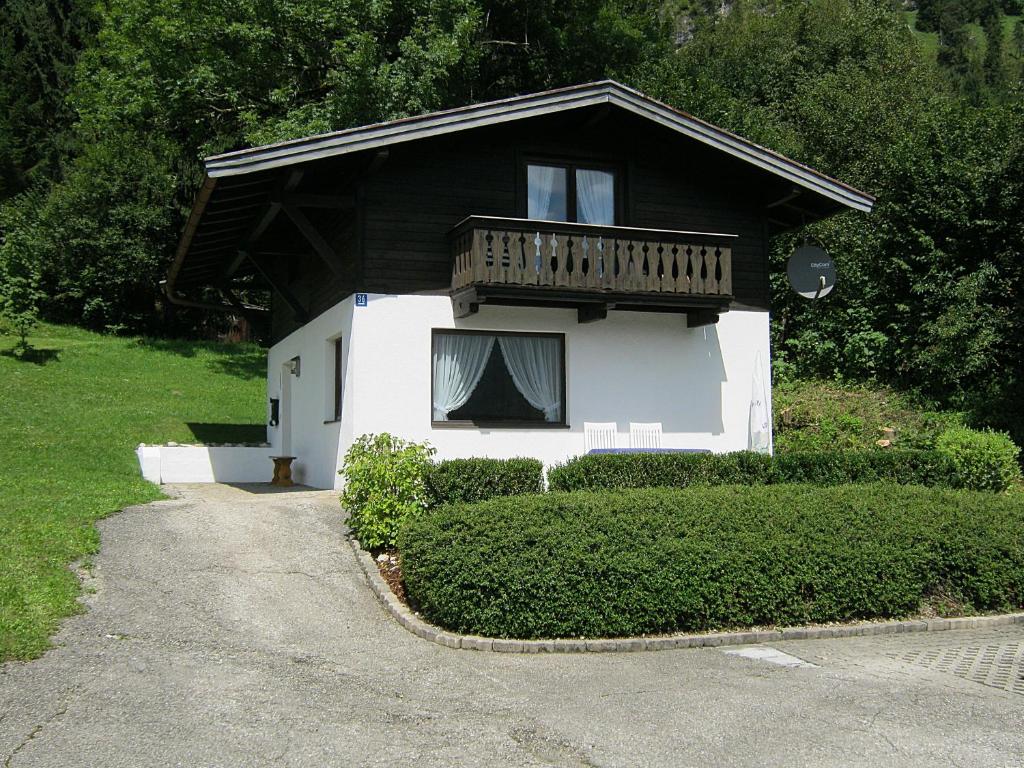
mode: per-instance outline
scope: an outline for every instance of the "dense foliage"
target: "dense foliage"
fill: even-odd
[[[770,456],[752,452],[738,452],[728,454],[688,453],[588,454],[574,458],[549,470],[548,479],[550,490],[557,491],[667,487],[683,488],[693,485],[764,484],[772,481],[772,460]]]
[[[598,454],[583,455],[551,468],[548,474],[549,488],[554,491],[566,491],[665,487],[682,488],[699,485],[719,485],[810,484],[829,486],[886,481],[902,484],[1001,492],[1021,487],[1021,472],[1018,463],[1019,450],[1005,434],[955,427],[939,435],[933,449],[897,448],[861,450],[812,450],[779,452],[773,457],[751,452],[721,454],[675,453]]]
[[[927,607],[942,613],[1019,610],[1024,604],[1024,498],[885,485],[819,489],[807,486],[730,487],[693,490],[657,490],[540,495],[445,507],[409,521],[399,536],[406,590],[412,602],[429,620],[454,631],[500,637],[596,637],[905,616]]]
[[[435,463],[430,469],[426,477],[426,485],[431,505],[462,502],[476,502],[500,496],[509,496],[542,492],[544,488],[544,470],[542,462],[536,459],[526,458],[500,459],[473,458],[446,460]]]
[[[859,451],[798,451],[777,454],[773,459],[772,478],[775,483],[804,483],[827,486],[885,481],[906,485],[917,485],[933,487],[963,487],[975,490],[997,490],[993,488],[963,485],[955,468],[945,455],[936,450],[916,449],[861,450]]]
[[[976,431],[960,427],[948,430],[938,437],[936,444],[937,452],[944,456],[955,469],[959,485],[980,490],[1000,491],[1021,483],[1022,475],[1019,463],[1020,449],[1005,434],[989,431]]]
[[[386,433],[375,435],[364,435],[355,440],[345,455],[340,472],[344,477],[345,483],[341,498],[342,507],[348,512],[348,524],[353,534],[365,548],[375,549],[394,545],[399,527],[411,515],[426,508],[429,499],[425,479],[430,468],[433,449],[426,445],[402,440]]]
[[[201,175],[199,158],[206,153],[610,76],[879,195],[875,213],[842,215],[779,239],[773,251],[774,346],[777,378],[873,379],[919,393],[940,407],[964,411],[972,422],[1024,435],[1024,306],[1024,104],[1021,97],[1024,25],[1008,26],[1018,0],[919,0],[916,24],[938,32],[943,48],[929,53],[896,5],[876,0],[745,0],[724,5],[702,0],[529,0],[440,0],[382,3],[365,0],[242,0],[238,2],[9,0],[0,11],[0,204],[16,212],[2,216],[3,237],[35,264],[43,314],[106,329],[182,330],[194,317],[167,322],[157,291]],[[826,300],[811,303],[792,295],[784,281],[783,259],[803,234],[825,245],[838,261],[840,285]]]

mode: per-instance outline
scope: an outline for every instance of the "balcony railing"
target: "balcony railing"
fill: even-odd
[[[533,286],[587,292],[670,294],[678,296],[729,297],[732,292],[731,251],[729,244],[734,236],[699,233],[473,216],[460,223],[451,233],[454,255],[452,286],[454,292],[472,286]]]

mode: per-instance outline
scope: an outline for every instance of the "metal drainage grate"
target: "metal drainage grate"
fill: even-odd
[[[960,647],[922,649],[887,655],[892,659],[919,667],[951,674],[964,679],[1009,692],[1024,695],[1024,643],[1007,643],[1003,644],[979,645]]]

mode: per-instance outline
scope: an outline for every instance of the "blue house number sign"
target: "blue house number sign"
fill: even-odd
[[[355,307],[367,307],[367,293],[356,293],[355,300]]]

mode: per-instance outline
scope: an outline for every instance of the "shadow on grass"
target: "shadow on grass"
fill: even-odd
[[[266,349],[254,344],[246,343],[225,343],[213,341],[198,341],[146,338],[139,338],[139,347],[174,354],[188,358],[194,358],[200,350],[210,356],[207,365],[213,371],[234,377],[247,380],[264,378],[266,374]]]
[[[186,424],[198,442],[206,444],[219,443],[244,443],[261,444],[266,441],[266,427],[261,424],[227,424],[186,422]]]
[[[22,362],[30,363],[42,366],[52,362],[59,361],[61,349],[39,349],[32,347],[22,350],[16,348],[0,350],[0,355]]]

